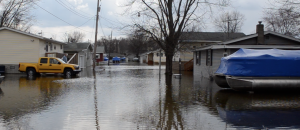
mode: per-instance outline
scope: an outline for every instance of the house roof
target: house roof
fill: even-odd
[[[43,40],[56,43],[61,44],[68,44],[66,43],[54,40],[50,38],[46,38],[41,36],[30,33],[29,33],[22,31],[6,27],[2,27],[1,26],[0,31],[3,30],[7,30],[11,31],[25,35],[37,38]]]
[[[229,37],[228,38],[228,34],[223,32],[182,32],[180,39],[181,41],[186,42],[220,42],[229,40],[242,37],[246,35],[243,33],[229,33]]]
[[[104,53],[104,46],[97,46],[96,53]]]
[[[247,35],[247,36],[235,39],[220,43],[218,44],[229,44],[241,41],[248,39],[253,38],[258,36],[258,34],[253,34],[251,35]],[[270,34],[285,38],[293,41],[300,42],[300,39],[297,39],[289,36],[274,32],[270,31],[266,31],[265,30],[264,35]]]
[[[146,55],[152,53],[156,53],[160,51],[160,49],[156,49],[156,50],[145,52],[140,54],[142,57],[142,55]],[[164,51],[165,50],[161,49],[161,53],[164,53]]]
[[[92,50],[91,44],[89,43],[70,43],[66,45],[64,45],[64,51],[75,51],[79,52],[85,49],[89,49]]]
[[[227,41],[212,45],[202,47],[198,49],[194,50],[195,51],[211,49],[216,49],[233,48],[253,48],[251,49],[260,48],[264,49],[271,48],[288,49],[300,49],[300,46],[298,45],[271,45],[273,46],[267,45],[232,45],[230,44],[245,40],[257,37],[259,35],[257,34],[252,34],[250,35],[249,35],[239,38]],[[298,39],[285,35],[270,31],[265,31],[264,34],[265,35],[269,34],[276,35],[276,36],[285,38],[290,40],[295,41],[300,43],[300,39]]]

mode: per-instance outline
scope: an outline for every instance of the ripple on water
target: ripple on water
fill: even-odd
[[[93,84],[95,80],[96,79],[90,78],[85,77],[83,78],[79,78],[69,79],[55,80],[51,82],[58,83],[66,85],[82,85]]]

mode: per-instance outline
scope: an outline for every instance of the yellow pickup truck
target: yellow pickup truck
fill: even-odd
[[[33,76],[40,73],[62,73],[66,76],[70,76],[78,74],[81,70],[78,65],[74,64],[68,64],[66,63],[62,60],[58,58],[50,57],[43,57],[39,58],[39,63],[19,63],[19,71],[22,72],[27,72],[25,73],[29,76]]]

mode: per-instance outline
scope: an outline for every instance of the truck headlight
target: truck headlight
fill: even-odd
[[[79,69],[79,66],[74,66],[75,69]]]

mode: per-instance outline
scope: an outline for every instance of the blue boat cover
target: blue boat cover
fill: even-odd
[[[120,58],[118,57],[113,57],[112,60],[115,61],[120,61]]]
[[[108,61],[108,58],[106,57],[104,57],[104,61]]]
[[[248,49],[239,49],[238,51],[228,56],[221,59],[221,63],[218,69],[215,73],[217,74],[221,74],[234,76],[257,77],[300,77],[300,50],[290,50],[268,49],[262,50]]]

